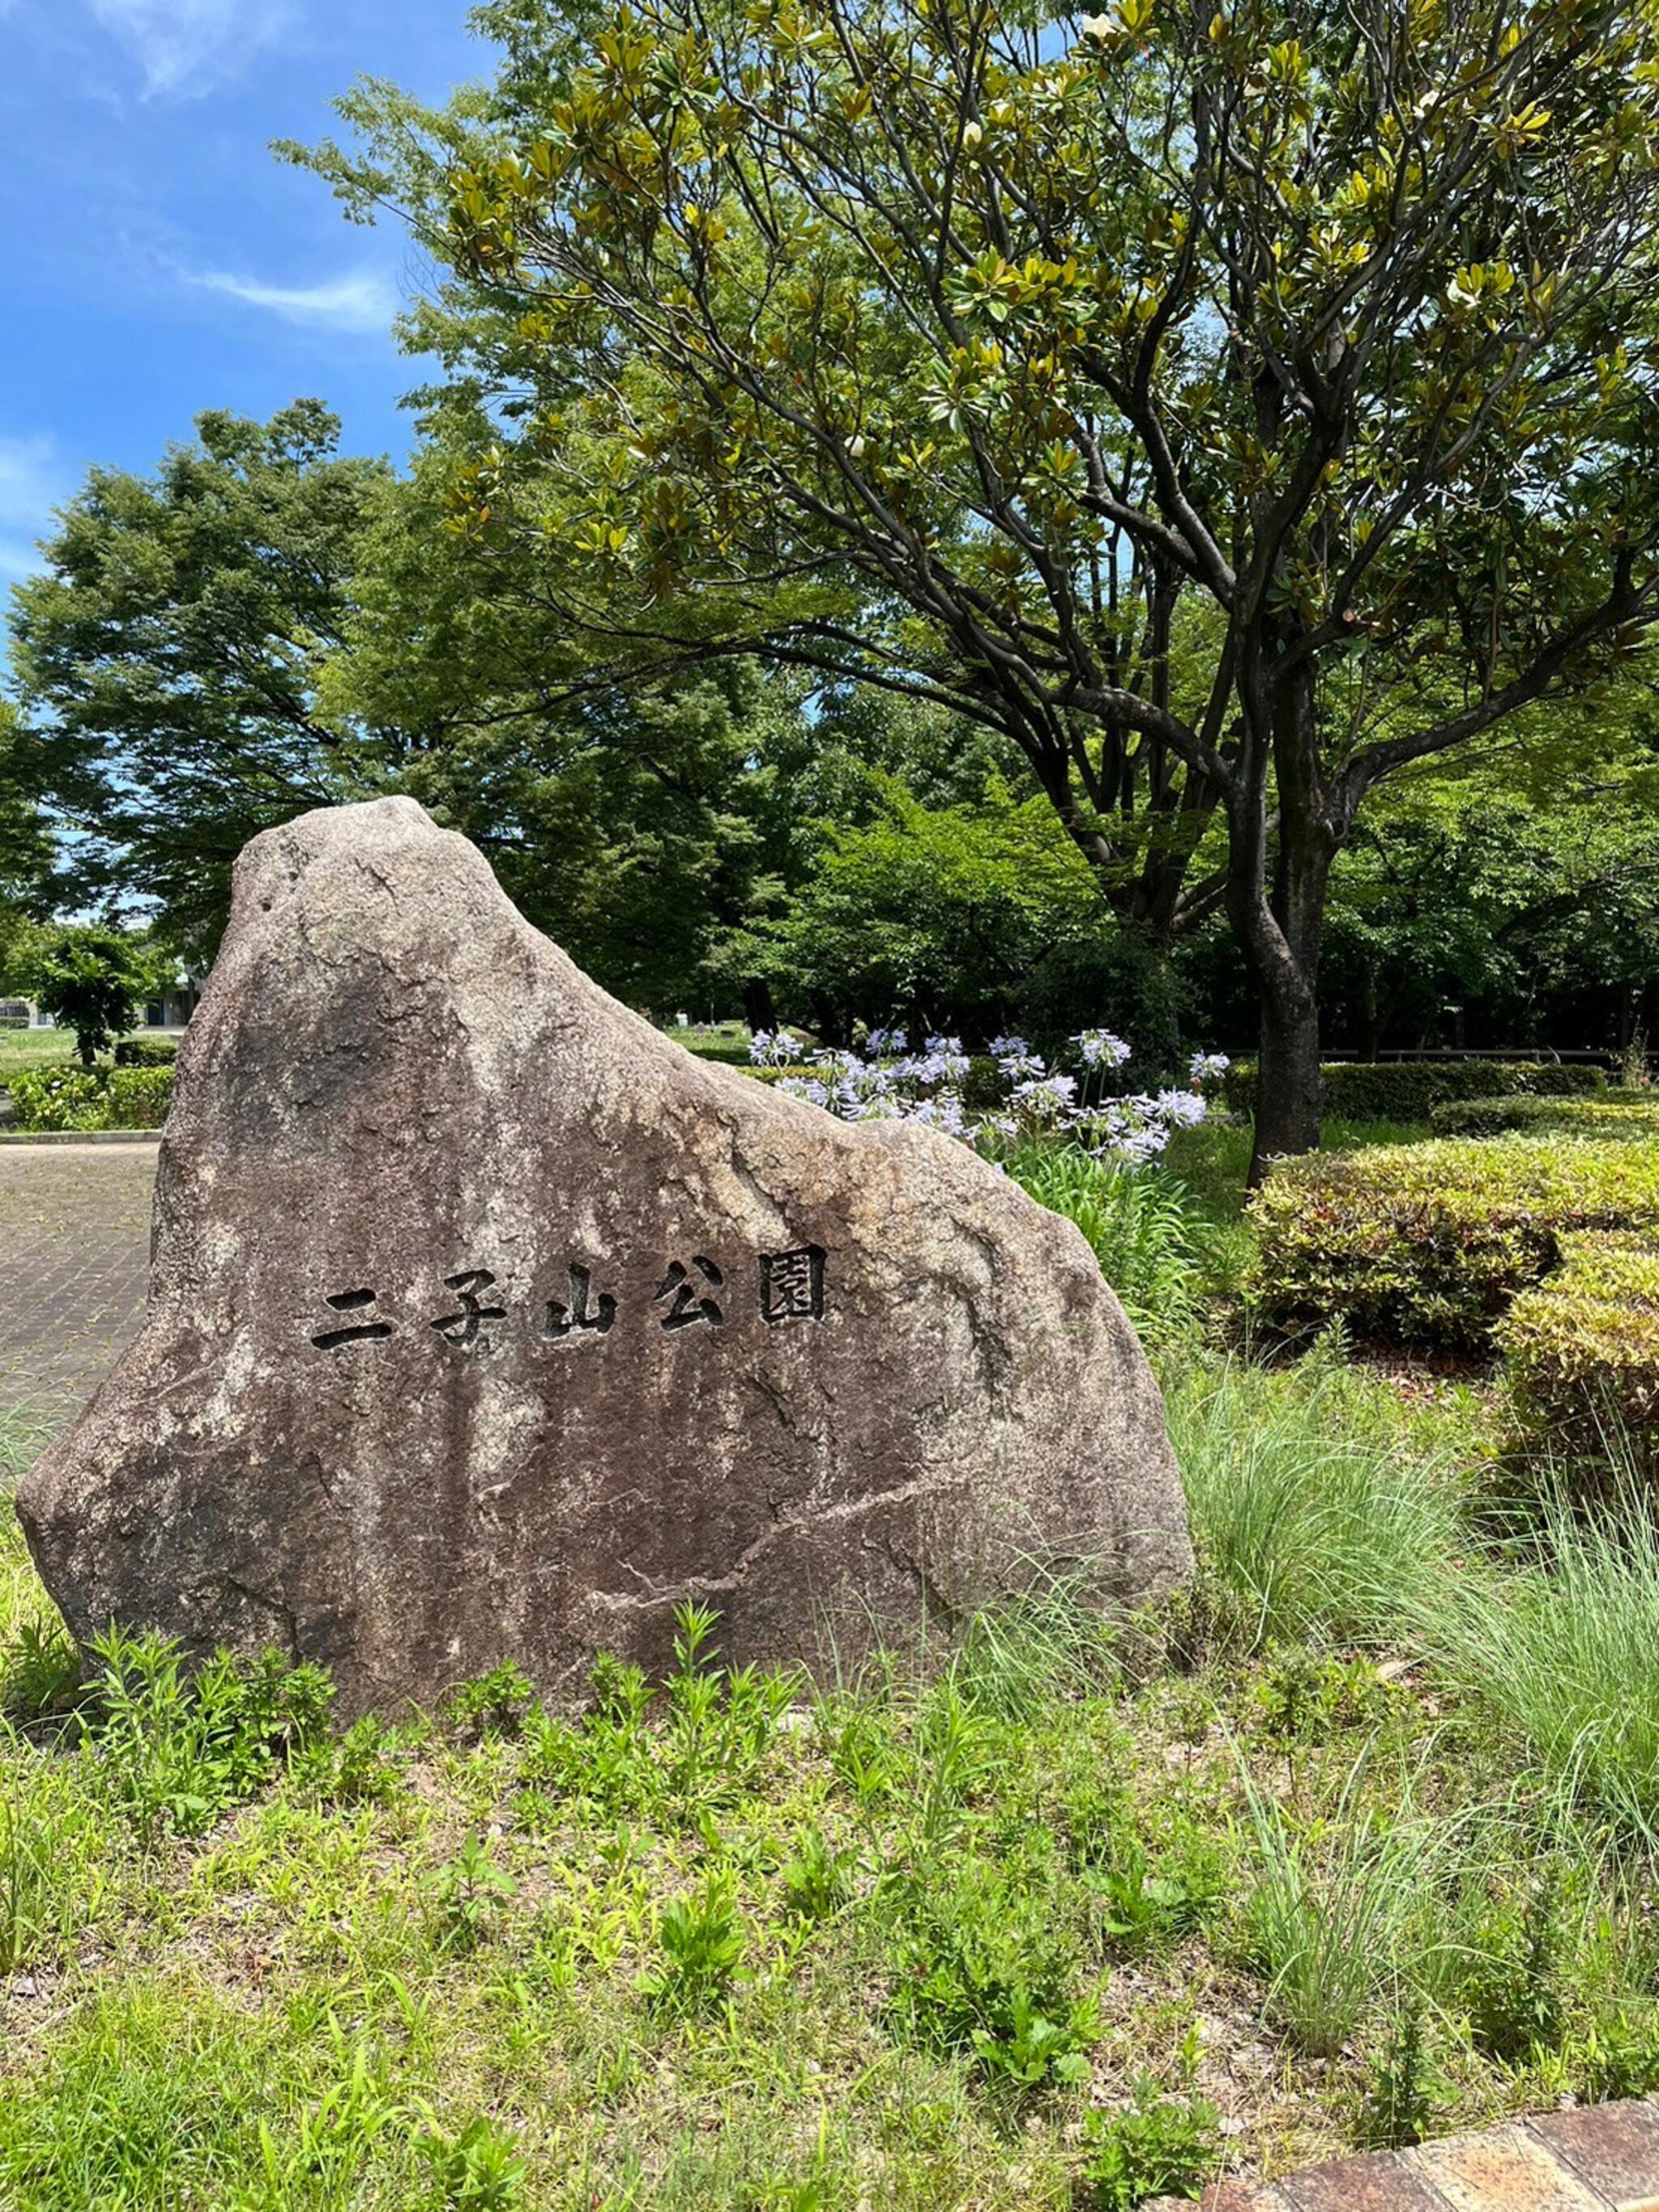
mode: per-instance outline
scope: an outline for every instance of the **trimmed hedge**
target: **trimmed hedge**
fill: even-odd
[[[1328,1063],[1323,1066],[1326,1114],[1337,1120],[1427,1122],[1434,1107],[1451,1101],[1523,1095],[1572,1096],[1606,1089],[1606,1072],[1593,1065],[1469,1060]],[[1256,1063],[1241,1060],[1227,1072],[1221,1088],[1224,1103],[1232,1111],[1255,1113],[1257,1085]]]
[[[1447,1102],[1432,1109],[1430,1127],[1436,1136],[1486,1137],[1516,1133],[1535,1135],[1559,1134],[1626,1141],[1659,1141],[1659,1093],[1648,1090],[1609,1089],[1589,1097],[1568,1097],[1526,1095]]]
[[[10,1078],[9,1085],[18,1128],[26,1131],[98,1130],[159,1127],[167,1119],[174,1076],[171,1067],[100,1067],[91,1069],[55,1066],[21,1073]]]
[[[134,1036],[116,1041],[112,1053],[114,1064],[120,1067],[171,1067],[176,1060],[178,1048],[176,1041],[166,1038]]]
[[[1640,1474],[1659,1475],[1659,1238],[1631,1232],[1586,1232],[1563,1238],[1561,1267],[1547,1281],[1518,1295],[1496,1332],[1506,1358],[1516,1411],[1534,1436],[1578,1459],[1595,1461],[1627,1441]]]
[[[816,1066],[810,1065],[757,1066],[745,1063],[741,1071],[764,1083],[773,1085],[787,1079],[815,1078],[821,1073]]]
[[[1448,1139],[1288,1161],[1275,1169],[1251,1200],[1250,1214],[1261,1242],[1244,1286],[1252,1308],[1275,1328],[1306,1329],[1340,1320],[1363,1339],[1484,1351],[1510,1301],[1558,1265],[1563,1237],[1584,1230],[1620,1230],[1659,1224],[1659,1146],[1533,1139],[1511,1136],[1486,1142]]]
[[[661,1033],[673,1039],[698,1059],[747,1068],[750,1065],[750,1047],[746,1037],[704,1036],[695,1037],[688,1031],[669,1027]]]

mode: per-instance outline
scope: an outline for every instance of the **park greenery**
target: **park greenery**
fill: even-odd
[[[1659,1845],[1659,1548],[1626,1432],[1526,1427],[1588,1313],[1571,1271],[1645,1313],[1651,1415],[1653,1263],[1616,1237],[1568,1237],[1565,1269],[1514,1299],[1510,1375],[1470,1363],[1439,1381],[1355,1360],[1338,1312],[1310,1343],[1267,1336],[1248,1285],[1272,1261],[1274,1217],[1243,1198],[1249,1129],[1220,1121],[1175,1132],[1161,1162],[1127,1167],[1052,1139],[1010,1154],[1009,1169],[1083,1227],[1140,1328],[1164,1382],[1200,1561],[1194,1589],[1129,1621],[1085,1617],[1060,1584],[815,1683],[726,1668],[716,1615],[684,1613],[677,1666],[659,1686],[602,1661],[581,1710],[545,1710],[511,1664],[456,1687],[435,1712],[331,1729],[327,1677],[273,1655],[191,1672],[158,1640],[112,1634],[78,1667],[12,1528],[0,1544],[0,2193],[21,2207],[1053,2207],[1121,2212],[1211,2177],[1415,2141],[1540,2106],[1659,2088],[1659,1965],[1649,1902]],[[1367,1174],[1437,1150],[1417,1125],[1333,1125],[1328,1164]],[[40,1440],[11,1415],[0,1443],[15,1475]],[[1494,1139],[1547,1172],[1554,1139]]]
[[[1057,1041],[1102,1022],[1158,1050],[1166,1080],[1194,1048],[1255,1053],[1261,1156],[1306,1149],[1317,1136],[1321,1039],[1365,1055],[1418,1042],[1623,1044],[1659,1018],[1658,749],[1650,688],[1653,27],[1642,7],[1395,0],[1374,21],[1315,4],[1186,12],[1145,3],[1054,25],[971,4],[568,11],[504,0],[478,11],[495,75],[434,110],[382,83],[344,95],[345,141],[296,149],[359,216],[406,225],[432,272],[402,331],[428,368],[409,470],[343,455],[325,404],[301,399],[262,425],[210,410],[149,476],[94,469],[11,604],[15,711],[0,731],[0,914],[116,912],[199,968],[223,927],[230,861],[249,834],[310,805],[406,790],[477,841],[526,911],[630,1004],[806,1024],[831,1048],[864,1024]]]
[[[1121,1],[1074,20],[965,0],[486,0],[491,72],[435,109],[383,82],[345,94],[342,143],[280,149],[420,246],[428,280],[400,333],[424,364],[409,466],[347,453],[322,399],[254,422],[210,409],[149,474],[94,468],[9,601],[10,702],[0,706],[0,981],[60,1025],[0,1032],[0,1085],[27,1132],[154,1128],[168,1109],[172,1044],[127,1036],[143,1000],[213,960],[242,843],[308,807],[405,793],[476,842],[524,914],[683,1046],[848,1120],[906,1119],[967,1145],[1081,1231],[1147,1347],[1164,1389],[1198,1557],[1193,1585],[1128,1620],[1087,1617],[1060,1583],[811,1681],[726,1668],[717,1615],[688,1609],[665,1681],[601,1659],[579,1708],[548,1709],[508,1660],[428,1711],[332,1726],[325,1674],[116,1632],[77,1655],[0,1511],[0,2202],[31,2212],[180,2207],[1104,2212],[1554,2104],[1659,2092],[1659,1109],[1646,1044],[1659,1030],[1659,510],[1654,497],[1659,16],[1645,0]],[[0,1414],[0,1498],[50,1437],[28,1407]]]

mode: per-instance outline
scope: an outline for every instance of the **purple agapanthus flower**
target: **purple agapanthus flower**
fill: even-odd
[[[1103,1029],[1091,1029],[1079,1033],[1072,1040],[1087,1066],[1093,1068],[1113,1068],[1121,1066],[1130,1057],[1130,1047],[1110,1031]]]

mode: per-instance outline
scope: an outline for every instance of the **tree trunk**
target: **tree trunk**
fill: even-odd
[[[763,977],[749,979],[743,986],[744,1017],[751,1032],[775,1033],[778,1025],[775,1007],[769,980]]]
[[[1320,1140],[1323,1103],[1319,1014],[1316,996],[1306,991],[1263,989],[1261,999],[1260,1057],[1253,1151],[1249,1173],[1251,1188],[1260,1183],[1273,1159],[1316,1150]]]
[[[1280,683],[1265,679],[1255,665],[1247,667],[1246,715],[1254,727],[1248,768],[1229,795],[1229,912],[1257,994],[1260,1013],[1260,1055],[1250,1186],[1260,1183],[1272,1159],[1315,1150],[1320,1141],[1322,1107],[1317,979],[1330,867],[1340,837],[1318,772],[1316,710],[1310,666],[1304,663]],[[1276,845],[1269,851],[1266,765],[1272,758],[1279,816]]]

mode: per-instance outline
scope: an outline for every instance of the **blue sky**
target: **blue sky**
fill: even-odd
[[[349,450],[406,454],[411,425],[397,404],[420,369],[394,349],[387,325],[416,276],[416,264],[396,230],[349,226],[319,181],[274,162],[266,148],[274,137],[314,140],[334,127],[328,101],[359,75],[384,76],[433,100],[460,80],[488,72],[489,50],[466,35],[465,0],[0,0],[0,125],[7,147],[0,211],[0,590],[34,564],[33,540],[94,460],[147,470],[209,405],[263,416],[297,395],[321,397],[342,416]]]

